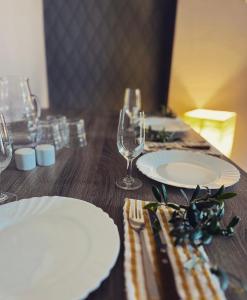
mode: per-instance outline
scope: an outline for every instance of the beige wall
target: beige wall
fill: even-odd
[[[21,75],[29,77],[33,93],[37,95],[40,99],[43,107],[47,107],[48,103],[48,98],[46,72],[45,51],[44,42],[43,17],[42,0],[0,0],[0,75]]]
[[[234,145],[232,155],[232,159],[247,171],[247,56],[247,5],[244,0],[178,0],[178,8],[171,80],[169,99],[170,105],[178,114],[182,114],[186,111],[196,108],[207,108],[234,111],[238,113]]]

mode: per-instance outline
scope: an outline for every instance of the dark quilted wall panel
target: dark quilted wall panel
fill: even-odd
[[[141,89],[144,109],[146,112],[158,109],[161,104],[166,102],[168,90],[171,55],[176,5],[176,1],[172,0],[44,0],[44,12],[49,91],[51,106],[61,111],[69,109],[84,111],[90,108],[104,107],[108,109],[118,110],[122,106],[124,87],[137,87]]]

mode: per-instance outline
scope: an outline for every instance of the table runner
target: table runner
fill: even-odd
[[[220,287],[217,277],[210,272],[210,267],[207,255],[202,247],[197,250],[188,246],[175,246],[172,238],[169,232],[173,228],[169,220],[173,210],[162,205],[157,211],[157,215],[161,225],[162,235],[166,243],[167,248],[167,252],[172,269],[178,295],[180,299],[187,300],[226,300],[225,296]],[[130,300],[144,300],[148,299],[144,281],[144,273],[141,256],[141,246],[139,236],[130,226],[128,221],[128,217],[131,201],[142,201],[142,207],[150,202],[140,200],[130,199],[126,199],[123,210],[124,224],[124,237],[125,255],[124,262],[125,282],[127,297]],[[159,278],[158,266],[159,262],[156,253],[157,248],[148,211],[143,209],[145,224],[144,234],[148,250],[154,270],[155,277],[158,283],[162,283],[162,278]],[[192,257],[199,258],[203,257],[204,259],[197,263],[195,268],[187,269],[184,267],[185,262],[189,261]]]

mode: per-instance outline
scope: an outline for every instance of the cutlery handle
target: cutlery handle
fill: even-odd
[[[145,283],[148,295],[148,300],[161,300],[160,295],[154,272],[154,270],[150,257],[147,247],[144,234],[144,233],[143,229],[140,233],[141,246],[142,252],[142,257],[144,272]]]
[[[182,146],[183,148],[192,149],[207,150],[211,149],[210,148],[210,145],[204,144],[206,145],[198,144],[183,144]]]

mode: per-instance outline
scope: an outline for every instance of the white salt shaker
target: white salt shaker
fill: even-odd
[[[37,146],[36,145],[35,151],[36,149],[36,156],[37,164],[40,166],[49,166],[54,164],[55,162],[55,148],[53,145],[49,144],[42,144]]]
[[[20,148],[15,151],[15,160],[16,166],[18,170],[28,171],[33,169],[36,167],[36,163],[35,150],[31,148]]]

